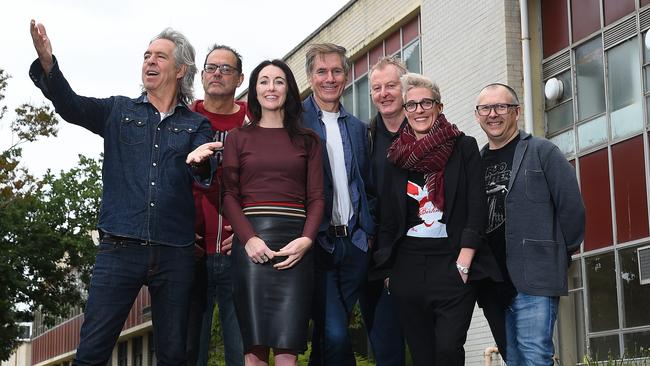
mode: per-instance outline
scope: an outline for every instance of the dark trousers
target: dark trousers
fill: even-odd
[[[476,291],[472,285],[463,283],[455,264],[456,254],[425,255],[417,254],[410,254],[400,251],[397,255],[396,262],[391,275],[389,289],[396,299],[404,332],[415,366],[463,366],[465,362],[464,346],[476,299]]]
[[[314,325],[312,339],[312,350],[310,355],[309,366],[346,366],[355,365],[355,360],[348,328],[354,305],[358,300],[361,286],[367,277],[368,261],[368,254],[355,246],[348,237],[335,238],[335,248],[333,253],[328,253],[319,245],[315,243],[315,287],[313,313]]]
[[[367,281],[363,286],[359,300],[361,312],[371,345],[375,361],[377,366],[405,366],[405,345],[396,303],[394,297],[385,289],[383,280],[375,280],[373,281]]]
[[[200,343],[203,321],[203,313],[206,307],[207,280],[206,265],[205,257],[196,261],[194,282],[192,287],[187,329],[187,365],[197,365],[199,355]],[[211,325],[205,325],[211,328]]]
[[[485,317],[487,319],[491,332],[499,350],[502,359],[506,359],[507,344],[506,339],[506,324],[505,316],[507,307],[511,301],[513,296],[516,292],[511,284],[507,284],[503,282],[495,282],[488,279],[476,281],[475,285],[477,288],[477,302],[482,309]]]
[[[110,244],[103,241],[100,245],[93,271],[88,299],[84,312],[84,320],[80,333],[80,341],[74,361],[74,365],[106,365],[136,297],[142,286],[147,284],[150,294],[156,356],[159,365],[186,365],[186,331],[190,294],[194,273],[194,247],[145,246],[134,244]]]

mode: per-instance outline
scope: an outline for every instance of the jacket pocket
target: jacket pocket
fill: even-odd
[[[134,145],[139,144],[144,142],[146,134],[146,118],[129,115],[122,115],[120,122],[120,142],[127,145]]]
[[[196,132],[196,128],[194,125],[182,124],[171,124],[169,127],[170,136],[169,137],[169,144],[171,148],[178,152],[183,153],[189,153],[190,151],[191,136]]]
[[[523,245],[524,261],[524,277],[527,284],[532,288],[547,289],[562,289],[564,280],[563,276],[565,272],[561,268],[562,264],[558,255],[560,248],[556,241],[550,240],[540,240],[524,239]]]
[[[545,177],[544,172],[540,170],[525,170],[525,177],[526,195],[528,199],[534,202],[548,202],[550,199],[550,194],[547,183]]]

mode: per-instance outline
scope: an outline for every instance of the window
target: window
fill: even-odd
[[[132,340],[132,366],[143,366],[143,338],[141,337],[134,337]]]
[[[618,329],[618,310],[616,290],[616,275],[613,252],[610,252],[587,258],[585,262],[587,279],[588,299],[589,310],[590,314],[589,319],[589,332],[597,332]]]
[[[127,366],[128,358],[128,354],[127,350],[128,345],[126,341],[125,341],[118,343],[118,354],[117,365],[120,366]]]
[[[353,69],[350,74],[352,77],[342,96],[341,101],[347,111],[353,114],[361,120],[367,122],[376,115],[377,111],[371,100],[369,87],[368,72],[371,66],[375,64],[378,58],[387,55],[395,55],[404,61],[409,71],[418,73],[421,72],[421,54],[419,32],[419,16],[412,19],[399,29],[381,41],[368,52],[357,57],[353,63]]]
[[[629,136],[641,131],[643,127],[643,122],[641,98],[641,85],[639,51],[639,46],[638,38],[634,37],[607,51],[608,77],[607,77],[609,89],[608,94],[608,98],[610,113],[610,121],[612,137],[615,138]]]
[[[650,304],[650,286],[646,285],[641,285],[639,279],[637,250],[638,246],[625,249],[619,251],[620,271],[620,277],[623,300],[624,327],[633,327],[650,325],[650,313],[648,310],[648,304]],[[644,343],[646,349],[650,343]]]

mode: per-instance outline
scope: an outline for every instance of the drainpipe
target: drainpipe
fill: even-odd
[[[533,134],[533,108],[532,85],[531,63],[530,54],[530,38],[528,16],[528,0],[519,0],[520,4],[521,31],[522,53],[523,72],[524,92],[524,128],[526,132]]]

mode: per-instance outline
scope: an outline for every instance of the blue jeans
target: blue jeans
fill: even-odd
[[[361,286],[367,278],[368,262],[368,254],[355,246],[348,237],[333,239],[335,243],[334,251],[330,254],[319,245],[315,244],[315,286],[313,316],[314,324],[312,340],[312,351],[310,355],[309,365],[316,366],[344,366],[355,365],[355,360],[348,328],[351,315],[355,304],[358,300]]]
[[[241,335],[234,308],[231,269],[231,257],[219,254],[211,254],[206,256],[207,279],[207,295],[206,304],[203,316],[197,365],[203,366],[207,365],[211,332],[215,302],[215,297],[219,308],[219,317],[224,345],[225,362],[227,366],[243,366],[244,362],[243,347]]]
[[[405,343],[399,319],[399,314],[395,300],[385,289],[383,280],[367,281],[363,286],[361,296],[359,300],[361,312],[371,345],[375,361],[378,366],[401,366],[405,365]]]
[[[80,341],[74,361],[74,365],[105,365],[109,359],[135,299],[142,286],[147,285],[150,293],[156,355],[159,365],[184,365],[186,361],[186,337],[187,315],[194,272],[194,247],[144,246],[133,244],[110,244],[101,242],[93,271],[88,299],[84,312],[84,320],[80,334]]]
[[[507,364],[515,366],[546,366],[553,365],[554,346],[552,341],[554,327],[557,316],[557,312],[559,297],[535,296],[519,292],[506,310]]]

